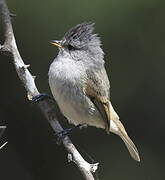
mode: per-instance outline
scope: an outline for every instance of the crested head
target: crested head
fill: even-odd
[[[90,46],[100,46],[101,44],[100,37],[99,39],[98,34],[95,34],[93,33],[94,29],[94,23],[81,23],[83,24],[79,24],[69,30],[64,36],[62,40],[62,41],[64,45],[69,45],[74,47],[78,49],[84,48]]]
[[[93,33],[94,29],[94,23],[81,23],[83,24],[79,24],[72,28],[66,33],[65,34],[61,41],[57,41],[55,40],[51,42],[54,45],[58,47],[59,47],[59,56],[57,57],[66,57],[75,61],[77,61],[81,60],[84,62],[88,62],[99,64],[104,64],[104,60],[103,59],[104,53],[101,47],[101,42],[99,37],[98,34]]]

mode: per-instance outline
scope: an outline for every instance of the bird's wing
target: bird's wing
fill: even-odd
[[[136,147],[133,142],[128,135],[122,123],[120,122],[119,117],[113,108],[113,107],[110,101],[109,92],[110,87],[109,82],[105,69],[101,69],[103,70],[95,70],[93,73],[91,70],[87,71],[87,78],[85,92],[86,94],[91,100],[95,105],[98,110],[102,116],[105,123],[105,128],[108,134],[109,134],[111,128],[111,131],[116,134],[120,136],[124,142],[128,149],[131,155],[135,160],[140,161],[140,159],[137,148]],[[111,126],[113,127],[110,127],[110,125],[111,121],[112,122]]]
[[[103,69],[95,70],[96,71],[91,71],[91,69],[86,71],[87,77],[86,85],[85,88],[85,92],[86,94],[91,100],[95,105],[98,110],[102,116],[105,123],[105,128],[107,132],[108,133],[109,133],[110,127],[110,117],[109,100],[109,94],[110,86],[109,82],[108,77],[104,68]]]

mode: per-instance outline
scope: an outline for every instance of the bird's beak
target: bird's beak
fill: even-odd
[[[61,41],[55,40],[51,40],[50,42],[51,44],[56,46],[60,48],[63,48],[62,44],[61,46]]]

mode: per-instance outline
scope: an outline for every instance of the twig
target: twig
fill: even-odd
[[[6,126],[0,126],[0,140],[6,128]]]
[[[24,86],[27,92],[27,96],[30,101],[34,96],[39,95],[39,92],[36,86],[34,81],[34,77],[31,74],[28,69],[29,65],[25,65],[23,61],[17,48],[10,17],[10,13],[6,4],[5,0],[0,0],[0,11],[4,25],[5,33],[5,41],[3,45],[0,45],[0,50],[1,52],[5,52],[13,57],[13,61],[18,75]],[[81,172],[85,180],[94,180],[92,173],[96,171],[98,167],[98,163],[94,164],[90,164],[82,158],[82,157],[69,138],[69,137],[66,136],[62,141],[64,146],[68,152],[69,156],[69,161],[73,161],[77,166]],[[63,129],[57,120],[57,115],[48,101],[45,100],[38,103],[38,106],[41,110],[45,116],[55,132],[56,133],[60,133]]]
[[[1,138],[6,128],[6,126],[0,126],[0,141],[1,139]],[[1,145],[0,148],[1,149],[9,142],[7,141]]]
[[[0,148],[1,149],[9,142],[7,141],[1,145]]]

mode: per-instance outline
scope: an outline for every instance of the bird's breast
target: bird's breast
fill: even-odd
[[[86,79],[85,70],[81,64],[81,69],[76,63],[68,61],[66,63],[55,61],[51,64],[49,71],[49,84],[53,95],[60,108],[60,109],[64,115],[71,123],[76,125],[78,124],[87,123],[85,124],[95,125],[95,122],[98,121],[98,127],[103,127],[102,122],[102,120],[100,120],[100,114],[97,110],[93,103],[91,101],[86,95],[83,90],[83,88],[85,84]]]
[[[74,62],[68,59],[64,60],[66,61],[54,61],[51,65],[49,71],[49,84],[53,95],[60,108],[63,113],[68,119],[72,118],[73,119],[79,119],[77,109],[77,105],[81,110],[83,105],[83,100],[85,103],[85,96],[83,90],[83,84],[85,80],[85,70]]]
[[[70,59],[64,58],[56,61],[56,58],[54,61],[51,65],[49,71],[49,82],[51,89],[53,89],[58,92],[58,91],[66,93],[71,89],[73,90],[74,87],[75,91],[77,88],[81,88],[83,85],[85,81],[85,69],[81,63],[81,65]]]

